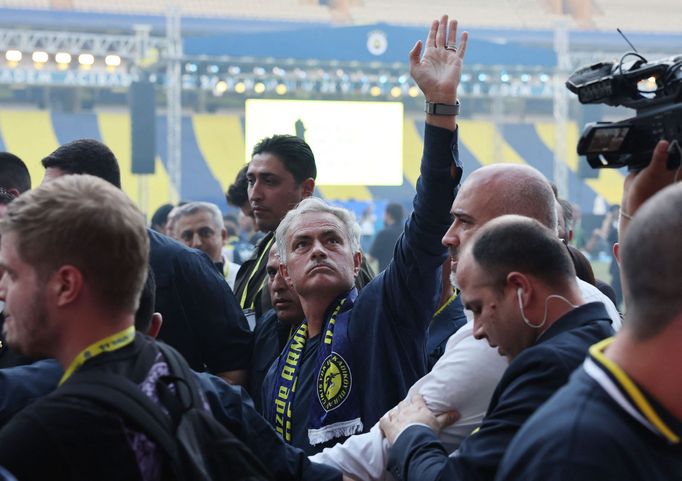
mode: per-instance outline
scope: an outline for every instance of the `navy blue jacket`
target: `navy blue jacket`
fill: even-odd
[[[493,394],[488,410],[478,430],[463,441],[456,456],[449,458],[436,436],[429,428],[422,426],[408,427],[397,439],[390,451],[388,467],[396,480],[494,480],[500,462],[509,444],[524,422],[568,380],[571,373],[582,363],[591,345],[613,334],[610,318],[601,302],[595,302],[578,307],[563,316],[547,329],[534,345],[521,352],[509,365]]]
[[[15,414],[28,405],[55,390],[63,373],[62,369],[54,358],[38,361],[32,364],[0,369],[0,429],[4,426]]]
[[[195,249],[190,249],[167,237],[148,229],[150,244],[150,265],[154,273],[157,288],[155,310],[162,314],[164,320],[158,338],[180,352],[193,370],[217,373],[228,371],[247,369],[250,363],[252,344],[252,335],[242,311],[229,287],[206,254]]]
[[[364,431],[368,431],[386,411],[403,399],[411,385],[426,373],[426,331],[435,309],[434,297],[441,283],[439,268],[445,259],[445,248],[440,241],[451,223],[450,210],[457,182],[449,175],[453,162],[458,162],[457,134],[448,130],[426,125],[424,151],[412,216],[407,220],[404,232],[397,242],[392,263],[359,292],[347,326],[352,348],[353,388],[359,390],[358,398]],[[299,378],[293,409],[294,413],[292,439],[307,439],[309,407],[312,400],[301,395],[302,385],[317,382],[313,376],[306,379]],[[274,411],[272,398],[278,362],[274,362],[265,380],[263,392],[264,417],[274,423]],[[296,410],[305,413],[306,419],[295,419]],[[311,397],[316,390],[308,388]],[[295,444],[305,449],[309,446]]]
[[[586,372],[590,361],[586,361],[585,368],[577,369],[567,386],[562,389],[527,422],[512,442],[503,459],[496,480],[501,481],[574,481],[659,481],[682,480],[682,420],[676,419],[641,388],[645,402],[679,440],[675,443],[668,440],[659,432],[651,429],[628,413],[608,393],[603,386]],[[592,368],[611,385],[612,393],[619,393],[624,401],[629,398],[618,381],[595,361]],[[633,403],[626,401],[644,420],[647,416]]]

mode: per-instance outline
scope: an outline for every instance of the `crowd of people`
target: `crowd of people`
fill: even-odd
[[[410,73],[426,99],[423,157],[411,214],[403,221],[402,207],[388,204],[385,229],[374,240],[392,247],[390,256],[362,249],[369,233],[350,212],[315,197],[316,163],[311,147],[300,137],[278,134],[261,140],[226,195],[229,203],[243,210],[238,219],[225,219],[216,205],[199,201],[161,208],[146,227],[143,215],[121,189],[118,161],[107,145],[86,138],[65,144],[43,158],[44,180],[34,188],[23,160],[0,152],[0,300],[3,304],[0,346],[0,480],[189,480],[248,479],[335,480],[682,480],[682,253],[677,242],[682,231],[682,190],[677,171],[667,169],[667,141],[658,143],[649,166],[626,177],[615,252],[621,264],[626,311],[623,319],[604,285],[599,285],[580,254],[570,246],[570,210],[543,174],[529,166],[499,163],[464,173],[458,151],[458,90],[469,34],[457,35],[457,22],[445,16],[433,22],[425,42],[418,41],[409,54]]]

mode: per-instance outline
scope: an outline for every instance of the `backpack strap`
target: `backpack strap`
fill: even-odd
[[[160,402],[167,410],[173,422],[173,433],[177,428],[183,416],[188,410],[193,408],[204,411],[203,399],[200,393],[196,377],[180,354],[171,347],[163,343],[157,343],[157,347],[162,353],[171,374],[166,376],[161,376],[157,382],[156,387]]]
[[[174,473],[179,473],[177,466],[173,466],[178,458],[178,448],[175,442],[174,434],[175,430],[169,417],[164,414],[160,407],[144,394],[137,385],[122,375],[109,372],[89,372],[85,371],[73,376],[57,390],[56,395],[89,400],[106,407],[119,414],[134,425],[142,432],[150,437],[166,454]]]

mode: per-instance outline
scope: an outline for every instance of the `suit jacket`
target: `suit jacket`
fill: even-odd
[[[578,307],[560,318],[544,332],[534,345],[521,352],[509,365],[493,394],[487,413],[481,424],[480,429],[464,440],[456,454],[450,458],[432,430],[422,425],[410,426],[399,435],[390,452],[388,468],[397,480],[482,480],[493,481],[502,458],[513,437],[529,417],[561,387],[566,384],[572,372],[581,365],[591,345],[613,334],[611,320],[602,303],[594,302]]]

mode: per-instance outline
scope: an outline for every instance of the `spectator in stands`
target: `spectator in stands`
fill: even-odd
[[[249,378],[249,391],[254,401],[254,405],[259,412],[263,412],[262,399],[263,399],[262,390],[263,382],[272,363],[280,354],[286,345],[294,330],[304,320],[304,315],[298,295],[284,279],[279,271],[280,260],[276,242],[270,251],[266,268],[269,294],[274,307],[266,313],[254,333],[254,351],[251,370]]]
[[[405,480],[449,479],[454,480],[494,480],[498,465],[513,436],[533,412],[567,381],[574,369],[580,365],[590,346],[612,334],[611,322],[603,305],[599,302],[584,304],[571,259],[556,233],[535,220],[519,216],[503,216],[483,226],[460,254],[456,273],[464,305],[474,313],[474,337],[485,339],[511,362],[497,387],[479,430],[470,435],[460,446],[456,456],[450,458],[435,435],[449,419],[448,413],[435,417],[418,394],[383,417],[380,424],[390,444],[389,469],[396,479]]]
[[[378,272],[383,271],[389,264],[393,256],[394,248],[398,238],[403,231],[403,218],[404,214],[402,205],[392,202],[387,205],[384,215],[384,228],[378,232],[370,249],[368,258],[370,262],[377,261],[377,268]]]
[[[388,408],[404,397],[408,387],[426,372],[424,349],[427,327],[434,310],[434,299],[440,283],[439,268],[446,256],[440,241],[449,223],[448,209],[461,176],[461,166],[457,158],[455,116],[427,115],[424,150],[413,215],[397,245],[393,264],[358,292],[353,285],[361,266],[360,229],[353,216],[344,209],[330,206],[318,199],[305,199],[278,224],[277,235],[282,274],[299,295],[306,320],[299,327],[268,373],[264,386],[264,414],[286,440],[310,453],[318,451],[325,445],[354,433],[367,431]],[[411,74],[427,98],[451,106],[455,104],[466,40],[464,34],[461,51],[446,50],[444,41],[449,22],[444,18],[432,26],[431,40],[420,63],[420,47],[413,49]],[[453,21],[450,25],[450,37],[457,35]],[[436,47],[436,31],[440,28]]]
[[[171,239],[148,229],[150,244],[150,263],[157,281],[156,308],[166,319],[158,337],[177,349],[185,358],[195,371],[207,370],[234,383],[244,382],[250,359],[252,335],[231,291],[208,257],[203,253],[191,250]],[[84,173],[100,176],[120,189],[120,173],[117,161],[112,152],[103,144],[94,140],[78,140],[63,145],[43,160],[45,171],[44,183],[65,174]],[[100,255],[109,255],[105,250]]]
[[[175,224],[174,228],[175,238],[189,247],[198,249],[206,253],[232,289],[239,266],[223,256],[223,246],[227,238],[227,231],[224,225],[222,215],[219,208],[214,204],[206,202],[190,202],[178,208],[175,214]]]
[[[679,479],[682,472],[682,396],[680,380],[682,373],[682,285],[679,278],[682,271],[682,251],[679,247],[679,234],[682,230],[682,184],[669,185],[678,179],[679,169],[666,170],[668,142],[662,141],[656,147],[651,165],[637,173],[630,173],[626,179],[620,221],[620,253],[626,308],[624,327],[616,337],[592,347],[588,358],[572,377],[570,383],[538,411],[516,436],[505,456],[497,479],[501,481],[522,480],[526,481],[571,479],[608,481],[647,480],[658,481]]]
[[[151,229],[161,234],[168,235],[166,230],[166,226],[169,214],[173,208],[173,204],[164,204],[158,208],[153,215],[151,221]]]
[[[478,427],[489,405],[492,394],[508,363],[483,341],[473,338],[473,313],[466,311],[469,321],[454,334],[446,344],[445,352],[430,372],[411,387],[406,400],[418,393],[423,395],[430,409],[437,415],[454,410],[462,415],[457,422],[441,431],[439,438],[448,454],[454,452],[472,431]],[[506,164],[499,164],[484,167],[472,172],[463,184],[452,206],[451,211],[454,221],[442,241],[450,250],[452,285],[456,284],[455,274],[457,269],[458,253],[465,249],[474,233],[488,222],[505,214],[518,214],[535,219],[554,232],[557,228],[557,213],[554,195],[549,183],[540,172],[530,167]],[[367,434],[353,436],[347,441],[312,458],[313,460],[335,466],[350,475],[362,479],[384,479],[388,462],[388,446],[377,425]],[[620,326],[620,316],[611,302],[593,286],[576,279],[585,302],[602,301],[614,325]],[[492,198],[489,192],[496,192]]]

